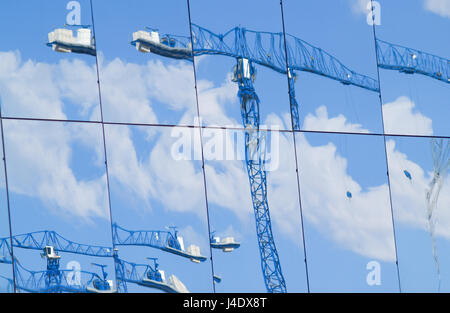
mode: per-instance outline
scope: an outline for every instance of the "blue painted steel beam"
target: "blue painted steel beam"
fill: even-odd
[[[145,287],[150,288],[161,290],[168,293],[178,293],[173,287],[162,281],[161,277],[157,277],[158,272],[156,264],[154,268],[148,264],[138,264],[120,259],[116,257],[116,263],[118,267],[117,274],[118,272],[117,279],[121,281],[119,285],[126,291],[127,291],[126,283],[130,283],[138,285]]]
[[[149,231],[145,230],[133,231],[125,229],[114,223],[113,226],[113,239],[116,246],[144,246],[158,249],[190,259],[196,260],[202,262],[206,260],[206,257],[199,255],[192,255],[182,249],[178,241],[177,232],[173,233],[168,231]]]
[[[418,50],[394,44],[378,39],[377,40],[378,67],[389,70],[396,70],[408,74],[421,74],[446,83],[450,83],[450,60]]]
[[[97,257],[113,257],[113,249],[110,247],[81,244],[68,240],[54,231],[46,231],[41,231],[12,236],[13,247],[24,248],[22,249],[43,250],[47,246],[53,246],[56,251],[60,252],[64,252]],[[7,237],[0,239],[0,248],[4,245],[8,245],[10,239]]]
[[[290,88],[289,87],[290,98],[289,96],[290,102],[290,110],[293,121],[293,130],[299,130],[301,129],[299,113],[298,103],[296,99],[295,90],[295,74],[291,69],[290,72],[288,76],[288,81]]]
[[[9,240],[9,236],[8,238],[0,239],[0,263],[12,264],[12,257]]]

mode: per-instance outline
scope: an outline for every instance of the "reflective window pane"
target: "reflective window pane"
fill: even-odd
[[[167,57],[147,47],[153,43],[163,51],[172,49],[168,43],[169,39],[179,40],[181,45],[189,42],[189,27],[187,5],[185,1],[165,1],[156,3],[143,0],[129,2],[117,1],[97,1],[94,5],[98,47],[101,56],[100,73],[104,111],[104,117],[105,121],[119,122],[174,125],[190,125],[194,124],[193,117],[196,113],[194,81],[192,62],[188,60],[181,60]],[[147,41],[147,37],[156,41]],[[140,43],[141,38],[146,44]]]
[[[3,116],[51,119],[65,119],[99,120],[98,92],[96,82],[95,57],[86,53],[83,47],[92,46],[92,25],[89,0],[83,0],[76,2],[81,5],[71,9],[67,9],[68,1],[8,1],[0,3],[0,29],[12,31],[3,31],[0,47],[0,91],[3,101]],[[69,23],[81,24],[84,26],[64,26]]]
[[[199,154],[184,158],[178,154],[186,148],[185,154],[193,151],[188,146],[200,137],[189,128],[177,127],[140,127],[107,125],[106,129],[109,166],[111,181],[111,194],[113,222],[118,226],[115,242],[119,257],[125,264],[125,269],[137,268],[130,263],[142,265],[137,267],[140,271],[136,277],[129,276],[125,271],[128,291],[141,292],[153,292],[164,291],[167,286],[179,292],[185,289],[191,292],[212,292],[212,282],[208,231],[201,165]],[[149,272],[161,271],[165,272],[159,281],[164,286],[147,283],[143,286],[136,284],[150,278],[143,269],[146,264],[153,268]],[[133,231],[145,231],[135,235],[131,235]]]
[[[300,156],[299,160],[300,176],[302,184],[302,199],[305,224],[305,235],[312,292],[398,292],[398,285],[395,262],[395,253],[385,158],[383,148],[383,140],[378,137],[369,137],[365,135],[349,135],[299,134],[297,138],[297,149]]]
[[[434,5],[431,1],[416,2],[412,3],[405,1],[383,1],[381,5],[382,14],[381,25],[376,27],[378,39],[384,41],[379,43],[381,75],[380,79],[382,89],[385,124],[385,132],[391,134],[438,135],[448,135],[450,130],[447,118],[450,113],[448,103],[450,92],[448,76],[449,41],[441,40],[438,34],[444,29],[449,29],[450,21],[445,13],[445,8]]]
[[[395,217],[398,225],[397,230],[400,270],[403,287],[405,291],[414,292],[432,292],[449,290],[449,271],[446,261],[449,257],[448,250],[448,214],[445,209],[449,204],[449,184],[448,173],[450,144],[448,140],[437,139],[399,138],[391,137],[388,141],[388,150]]]
[[[378,133],[382,132],[380,105],[377,91],[378,87],[376,61],[372,27],[367,24],[365,16],[351,6],[358,1],[330,1],[326,3],[318,1],[306,1],[284,0],[285,23],[290,62],[295,70],[294,65],[300,66],[301,70],[296,71],[296,80],[294,86],[296,90],[296,96],[299,107],[300,127],[305,130],[342,132],[371,132]]]
[[[8,211],[8,207],[6,187],[5,180],[4,163],[2,161],[2,165],[0,167],[0,180],[1,184],[0,193],[1,191],[0,200],[0,261],[0,293],[9,293],[14,292],[13,274],[11,261],[12,259],[11,253],[12,255],[10,240],[10,228]],[[1,150],[0,155],[3,161],[3,149]]]
[[[206,129],[204,133],[204,141],[211,227],[213,231],[213,253],[216,275],[221,277],[222,281],[216,285],[217,292],[267,292],[262,266],[269,264],[274,260],[280,263],[280,280],[273,278],[266,274],[268,283],[273,284],[283,280],[288,292],[306,292],[306,277],[303,252],[300,215],[292,134],[275,131],[261,131],[260,135],[267,143],[265,163],[260,166],[251,161],[246,163],[246,133],[241,130],[216,130]],[[272,248],[262,249],[268,237],[273,237],[274,244]],[[227,242],[239,242],[239,246],[231,251],[227,249]],[[257,171],[264,171],[264,173],[253,176]],[[273,258],[269,252],[278,255]],[[266,208],[270,209],[268,213],[264,212]],[[265,177],[261,182],[258,177]]]
[[[284,59],[284,49],[282,35],[281,9],[278,1],[269,1],[263,2],[255,0],[242,2],[236,0],[217,3],[205,0],[191,2],[191,13],[195,40],[194,47],[196,54],[196,66],[199,94],[199,104],[202,120],[205,125],[227,126],[232,125],[243,125],[238,95],[238,84],[234,76],[238,59],[243,57],[250,61],[247,71],[260,101],[259,109],[260,113],[261,128],[266,128],[278,121],[285,120],[289,111],[289,102],[287,81],[285,73],[286,68]],[[291,123],[278,123],[279,128],[291,129]],[[219,40],[223,34],[223,47]]]
[[[105,271],[113,289],[117,288],[115,281],[110,220],[107,198],[107,190],[102,143],[101,127],[97,125],[53,122],[6,120],[4,124],[9,181],[14,244],[17,285],[20,292],[38,292],[65,291],[90,292],[99,288],[97,280],[103,280],[102,269],[93,263],[106,266]],[[78,246],[83,244],[91,246]]]

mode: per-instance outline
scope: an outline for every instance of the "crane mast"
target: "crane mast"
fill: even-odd
[[[259,128],[260,124],[259,99],[255,91],[253,84],[256,76],[256,72],[253,64],[246,59],[237,59],[234,81],[238,84],[239,88],[238,94],[241,105],[241,114],[243,125],[246,130],[245,139],[245,156],[250,185],[253,206],[256,223],[256,231],[261,260],[261,266],[266,287],[268,292],[277,292],[282,293],[286,292],[286,284],[282,272],[279,258],[273,236],[269,209],[267,197],[267,174],[265,168],[265,136],[262,135]]]

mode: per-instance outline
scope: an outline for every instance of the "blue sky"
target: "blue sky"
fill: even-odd
[[[306,244],[311,291],[397,292],[397,281],[383,139],[375,136],[298,133],[296,137]],[[45,229],[54,230],[73,241],[111,246],[111,239],[101,127],[97,124],[9,121],[4,121],[13,231],[17,234]],[[125,228],[163,230],[168,226],[177,225],[187,244],[196,243],[208,260],[199,264],[149,248],[124,247],[118,252],[124,260],[145,264],[145,257],[158,257],[161,269],[178,277],[191,292],[212,292],[208,239],[208,229],[200,160],[178,162],[172,158],[171,149],[179,130],[170,127],[106,125],[105,130],[111,188],[112,220]],[[132,32],[148,27],[158,28],[161,33],[189,35],[186,1],[96,1],[94,6],[97,47],[99,53],[104,119],[110,122],[193,125],[196,112],[192,63],[167,59],[153,54],[141,54],[130,44]],[[0,45],[0,91],[4,116],[17,117],[100,120],[94,57],[58,53],[45,46],[48,32],[64,25],[67,13],[65,1],[40,1],[8,0],[0,3],[0,28],[5,30]],[[429,234],[426,230],[425,190],[433,170],[429,139],[387,137],[400,272],[403,291],[436,291],[437,281]],[[205,163],[211,228],[221,237],[233,236],[242,243],[240,248],[229,254],[214,249],[212,257],[216,274],[224,279],[216,287],[218,292],[264,292],[246,168],[242,160],[222,161],[207,159]],[[313,1],[284,0],[286,32],[329,52],[351,69],[374,78],[377,74],[372,29],[366,22],[365,0]],[[299,73],[296,86],[302,129],[382,133],[378,94],[306,73]],[[427,78],[380,70],[386,132],[448,136],[449,85]],[[282,133],[279,139],[279,167],[267,176],[274,235],[289,292],[306,292],[306,283],[292,133]],[[381,25],[377,26],[377,34],[381,39],[447,57],[450,45],[442,36],[450,25],[450,8],[445,0],[385,1],[381,2]],[[203,56],[196,59],[200,114],[206,125],[241,126],[237,87],[229,78],[236,60],[221,56]],[[224,1],[193,0],[191,4],[192,22],[222,34],[235,26],[274,32],[282,31],[279,1]],[[288,85],[284,75],[259,67],[255,88],[261,100],[261,119],[264,124],[290,129]],[[437,212],[437,244],[441,263],[442,291],[450,291],[449,244],[450,214],[444,210],[450,205],[450,183],[447,178],[443,186]],[[109,277],[113,277],[113,260],[62,254],[62,266],[73,260],[80,261],[83,270],[92,271],[91,261],[108,264]],[[19,251],[17,255],[25,267],[36,270],[46,268],[37,251]],[[381,263],[381,286],[368,286],[366,263],[374,260]],[[4,191],[0,201],[0,235],[8,236],[6,201]],[[92,24],[89,0],[80,0],[83,24]],[[11,276],[10,266],[0,264],[0,275]],[[129,285],[131,291],[151,292],[155,290]],[[205,131],[205,145],[216,134]],[[410,182],[403,174],[405,168],[413,174]],[[181,127],[195,139],[198,134]],[[346,191],[352,191],[353,199],[346,198]]]

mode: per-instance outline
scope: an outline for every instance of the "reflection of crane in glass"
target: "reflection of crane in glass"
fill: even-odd
[[[80,269],[68,269],[66,270],[60,269],[60,257],[52,246],[46,246],[43,250],[42,257],[47,259],[47,270],[34,271],[27,269],[15,258],[15,269],[16,287],[18,291],[38,293],[112,293],[116,292],[112,287],[112,281],[106,280],[106,274],[104,270],[105,265],[101,265],[102,269],[103,278],[96,273],[84,271]],[[8,281],[10,286],[14,285],[13,280],[5,277],[1,277]]]
[[[126,283],[131,283],[145,287],[157,289],[169,293],[188,293],[189,291],[181,281],[174,275],[172,275],[166,278],[165,271],[159,269],[159,263],[157,262],[157,258],[147,258],[154,262],[153,266],[146,264],[139,264],[128,262],[118,258],[116,258],[118,266],[118,279]]]
[[[418,50],[390,43],[377,39],[376,41],[376,45],[378,56],[378,67],[389,70],[397,70],[406,74],[421,74],[446,83],[450,83],[450,60],[437,56]]]
[[[437,271],[439,282],[439,291],[441,282],[440,275],[440,270],[435,235],[435,227],[436,223],[435,214],[436,213],[439,195],[443,185],[447,177],[450,166],[450,141],[447,140],[445,144],[443,139],[431,139],[431,147],[434,171],[433,172],[433,177],[426,191],[427,211],[428,226],[432,242],[433,255]]]
[[[290,35],[286,35],[286,47],[287,63],[283,51],[283,34],[251,31],[240,27],[236,27],[224,34],[215,34],[204,28],[193,24],[191,37],[167,35],[160,37],[157,31],[139,31],[133,34],[132,44],[141,52],[150,52],[171,58],[192,60],[193,55],[221,55],[235,58],[237,62],[234,73],[234,81],[238,84],[242,118],[246,133],[246,160],[256,221],[257,235],[261,258],[261,264],[266,287],[269,292],[286,292],[286,286],[272,232],[267,196],[267,182],[264,157],[265,145],[264,135],[259,132],[260,123],[259,100],[253,85],[256,77],[255,64],[261,65],[288,76],[290,89],[290,107],[294,130],[300,130],[300,123],[294,85],[296,75],[295,71],[307,71],[349,85],[360,87],[372,91],[379,92],[378,81],[351,71],[335,58],[324,51]],[[449,61],[426,53],[377,40],[378,67],[395,70],[410,74],[419,73],[449,83]],[[95,44],[88,30],[81,27],[76,38],[70,32],[59,29],[49,34],[49,45],[56,51],[96,55]],[[132,236],[129,244],[152,246],[151,242]],[[436,187],[430,188],[427,195],[431,204]],[[190,254],[183,251],[180,255],[185,256]],[[348,192],[346,197],[351,198],[352,194]],[[198,257],[190,260],[200,261]]]
[[[60,28],[56,29],[48,34],[48,41],[47,45],[51,47],[54,51],[58,52],[69,53],[86,54],[94,56],[96,55],[95,43],[90,26],[86,25],[74,25],[72,26],[66,25],[66,28]],[[75,30],[77,35],[74,37],[74,30],[67,28],[68,27],[73,27],[78,28]]]
[[[120,246],[143,246],[155,248],[190,259],[192,262],[197,263],[204,262],[207,258],[201,255],[199,246],[192,244],[185,250],[183,237],[180,236],[176,228],[172,227],[172,231],[162,231],[140,230],[128,230],[121,227],[114,223],[113,226],[113,236],[115,245]]]
[[[228,56],[236,59],[237,63],[235,67],[233,81],[238,84],[242,121],[246,131],[245,148],[247,168],[256,223],[257,236],[264,280],[268,292],[286,292],[286,285],[282,272],[278,254],[273,236],[267,196],[267,179],[265,151],[265,136],[260,131],[260,124],[259,99],[254,88],[254,84],[256,77],[256,64],[269,68],[282,74],[287,74],[283,33],[258,32],[239,27],[234,28],[224,34],[216,34],[192,23],[192,37],[185,37],[170,35],[160,36],[158,32],[152,29],[148,32],[143,30],[133,33],[133,39],[132,43],[138,51],[146,53],[153,53],[170,58],[192,60],[192,56],[209,55],[219,55]],[[378,91],[377,82],[370,78],[350,70],[335,58],[324,51],[309,44],[293,36],[287,35],[287,53],[289,61],[290,106],[294,129],[300,129],[298,105],[295,99],[294,83],[296,76],[295,71],[305,71],[320,75],[340,82],[346,85],[352,85],[373,91]]]
[[[234,237],[226,237],[221,239],[221,238],[215,235],[215,232],[211,232],[211,247],[215,249],[220,249],[224,252],[231,252],[240,247],[240,243],[236,241]]]
[[[428,53],[418,50],[387,42],[376,38],[377,64],[379,68],[390,70],[395,70],[407,74],[421,74],[448,84],[450,83],[450,60]],[[438,291],[440,291],[441,285],[441,278],[435,234],[436,218],[436,212],[439,195],[448,173],[450,165],[450,143],[444,144],[444,139],[437,139],[433,138],[431,141],[431,149],[433,161],[433,177],[426,191],[425,197],[427,204],[427,211],[428,229],[430,233],[432,244],[433,256],[436,267],[439,282]],[[405,169],[403,172],[408,179],[412,182],[412,174]]]
[[[61,270],[59,266],[60,260],[59,252],[103,258],[113,258],[115,262],[115,268],[117,279],[117,291],[126,293],[128,289],[126,283],[132,283],[166,292],[188,292],[186,287],[176,276],[172,275],[166,280],[163,271],[158,269],[159,264],[154,259],[154,266],[136,264],[119,259],[118,250],[110,247],[82,244],[69,240],[53,231],[41,231],[17,235],[11,237],[14,248],[43,251],[42,256],[47,259],[47,270],[35,272],[22,268],[16,258],[15,264],[20,265],[16,273],[16,285],[21,290],[29,292],[86,292],[107,293],[116,292],[112,285],[112,281],[106,280],[105,264],[91,263],[93,265],[101,268],[103,278],[94,273],[79,271],[83,275],[88,276],[85,284],[77,285],[70,284],[70,276],[73,271],[69,270]],[[114,224],[114,239],[117,246],[145,246],[154,248],[189,259],[197,263],[205,261],[205,257],[201,256],[199,247],[191,244],[186,252],[184,248],[183,239],[176,230],[170,231],[128,231]],[[0,263],[11,264],[11,250],[9,244],[10,237],[0,238]]]
[[[379,68],[390,70],[396,70],[402,73],[409,74],[420,74],[440,81],[446,83],[450,83],[450,60],[418,50],[376,39],[377,63]],[[439,280],[438,290],[440,290],[441,279],[440,278],[440,269],[437,249],[435,237],[435,229],[436,221],[435,216],[439,195],[443,184],[447,176],[450,165],[450,143],[445,144],[443,139],[438,139],[432,138],[431,145],[433,164],[433,177],[426,191],[428,229],[431,235],[433,256]],[[412,174],[408,171],[404,169],[404,175],[412,182]]]

